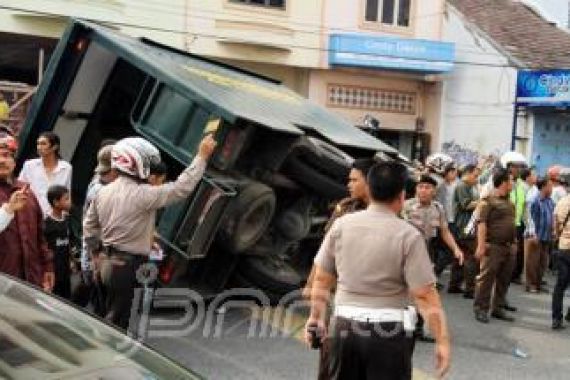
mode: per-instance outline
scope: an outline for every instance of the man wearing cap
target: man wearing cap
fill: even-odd
[[[10,199],[14,196],[24,203],[19,210],[12,213],[13,209],[4,209],[9,215],[13,213],[13,218],[0,235],[0,271],[42,287],[49,292],[54,286],[53,258],[49,250],[43,234],[43,214],[37,199],[29,189],[29,185],[14,179],[15,159],[15,154],[17,150],[16,140],[11,136],[4,134],[0,139],[0,204],[10,203]]]
[[[463,254],[456,242],[448,227],[447,217],[443,206],[434,199],[437,183],[430,175],[422,175],[416,186],[416,197],[406,201],[402,212],[402,217],[411,223],[421,231],[430,249],[430,254],[435,265],[437,258],[434,251],[433,244],[436,238],[440,237],[447,246],[452,250],[454,257],[462,263],[463,259]]]
[[[82,298],[81,305],[84,306],[90,301],[92,305],[94,312],[100,316],[104,316],[105,312],[105,307],[104,290],[101,284],[99,272],[99,266],[97,261],[97,257],[92,257],[83,238],[81,256],[81,267],[85,288],[82,292],[88,295]],[[102,187],[112,182],[117,178],[118,174],[111,166],[111,156],[112,144],[102,145],[100,149],[97,155],[97,165],[94,171],[95,175],[89,185],[87,191],[83,209],[84,218],[90,205]]]
[[[402,212],[402,217],[416,227],[421,233],[426,242],[433,265],[437,265],[437,251],[439,247],[436,247],[434,243],[438,237],[452,250],[454,256],[460,264],[458,265],[463,265],[463,253],[457,244],[448,226],[446,215],[443,206],[438,202],[433,200],[435,195],[437,183],[430,175],[422,175],[419,180],[416,186],[416,197],[405,201]],[[423,327],[423,320],[420,318],[416,327],[416,334],[419,340],[429,342],[433,341],[433,338],[425,335]]]

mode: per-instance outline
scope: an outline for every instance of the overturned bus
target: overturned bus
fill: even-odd
[[[215,294],[229,286],[244,286],[262,289],[274,300],[286,293],[299,288],[308,272],[322,236],[332,202],[346,195],[345,182],[353,158],[371,157],[380,152],[390,155],[398,155],[394,149],[354,127],[344,120],[305,99],[274,80],[221,63],[166,47],[145,39],[134,39],[100,26],[73,20],[60,40],[36,95],[20,137],[20,159],[34,155],[37,136],[43,131],[52,130],[60,136],[62,157],[72,163],[74,170],[72,191],[76,204],[82,204],[96,163],[96,154],[102,140],[141,135],[156,145],[169,169],[169,178],[174,178],[190,163],[204,134],[213,132],[218,143],[205,177],[190,198],[161,212],[156,227],[167,256],[160,265],[159,280],[163,286],[191,287],[207,294]]]

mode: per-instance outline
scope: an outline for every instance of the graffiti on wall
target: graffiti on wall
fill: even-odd
[[[496,161],[498,157],[502,154],[497,149],[496,151],[484,154],[451,140],[443,143],[442,148],[442,152],[447,154],[453,158],[456,163],[459,167],[469,164],[480,165],[486,162],[492,162]]]

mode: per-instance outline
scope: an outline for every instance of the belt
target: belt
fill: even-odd
[[[141,258],[146,258],[146,256],[121,250],[118,249],[112,246],[104,246],[103,249],[103,253],[109,257],[119,257],[125,259],[132,259],[140,257]]]
[[[336,305],[334,311],[334,316],[345,318],[361,322],[374,323],[395,322],[399,322],[403,323],[406,318],[407,309],[379,308],[370,308],[342,305]]]

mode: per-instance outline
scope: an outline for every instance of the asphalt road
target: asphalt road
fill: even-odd
[[[304,347],[299,340],[306,310],[298,310],[278,317],[275,309],[258,309],[252,306],[252,309],[228,307],[224,312],[212,314],[217,323],[203,323],[190,330],[173,329],[171,337],[156,337],[147,339],[147,343],[207,378],[216,379],[309,379],[316,378],[318,354]],[[450,295],[442,293],[453,339],[452,369],[449,375],[449,379],[570,379],[570,328],[561,332],[553,332],[550,328],[550,294],[526,294],[521,285],[512,285],[509,295],[510,303],[518,307],[519,311],[513,314],[518,319],[513,323],[492,320],[488,326],[474,321],[471,301],[463,299],[460,295]],[[414,355],[415,379],[431,378],[433,371],[433,345],[419,342]],[[155,325],[162,321],[164,325],[180,319],[181,313],[173,312],[152,317]],[[516,348],[529,356],[524,358],[514,355]],[[554,283],[554,278],[547,278],[550,290]],[[570,297],[565,297],[566,305],[570,305]],[[269,313],[263,317],[262,312]]]

